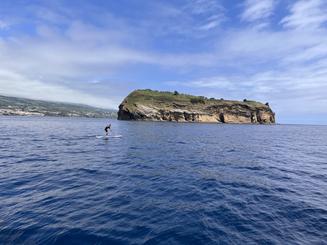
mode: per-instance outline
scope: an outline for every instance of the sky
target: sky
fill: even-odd
[[[327,0],[127,0],[113,1],[107,0],[0,0],[0,94],[46,100],[79,103],[106,108],[117,108],[121,101],[134,89],[151,89],[178,92],[218,98],[242,100],[247,99],[268,102],[276,114],[279,123],[327,124]]]

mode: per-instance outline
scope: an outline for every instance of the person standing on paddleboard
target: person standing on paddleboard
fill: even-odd
[[[111,129],[111,124],[107,125],[109,126],[106,126],[104,130],[105,130],[106,134],[107,137],[109,133],[109,132]]]

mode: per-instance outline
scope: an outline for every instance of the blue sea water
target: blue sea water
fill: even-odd
[[[277,125],[228,125],[134,122],[112,121],[114,134],[124,136],[120,139],[103,140],[95,137],[102,134],[107,121],[99,119],[18,117],[0,117],[0,244],[327,244],[327,126]]]

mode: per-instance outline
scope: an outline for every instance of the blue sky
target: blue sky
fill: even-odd
[[[327,124],[327,1],[323,0],[159,0],[122,0],[118,1],[92,0],[55,0],[51,1],[21,0],[0,0],[0,94],[50,100],[82,103],[109,108],[116,108],[125,96],[134,89],[145,88],[183,92],[211,97],[241,100],[245,98],[268,102],[276,113],[278,122],[283,123],[300,123]]]

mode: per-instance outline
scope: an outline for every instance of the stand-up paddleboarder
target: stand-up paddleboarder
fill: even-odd
[[[106,126],[104,130],[105,130],[106,136],[110,135],[109,134],[110,129],[111,131],[111,124],[107,125],[109,126]]]

